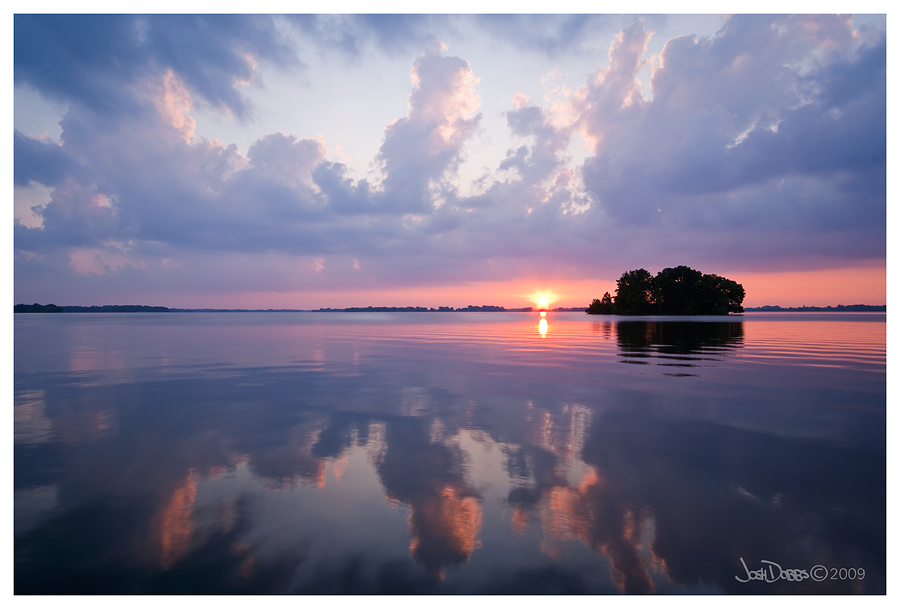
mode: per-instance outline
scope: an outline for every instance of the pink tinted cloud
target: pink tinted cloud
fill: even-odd
[[[440,55],[440,47],[435,47],[415,60],[411,74],[414,87],[408,98],[409,113],[386,127],[384,141],[377,156],[384,174],[383,186],[385,206],[400,212],[430,213],[434,206],[431,191],[433,187],[440,189],[442,179],[459,165],[464,146],[475,132],[481,119],[481,114],[473,115],[480,104],[475,87],[478,81],[466,60]]]

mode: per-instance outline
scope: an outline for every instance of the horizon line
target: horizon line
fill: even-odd
[[[587,310],[588,306],[560,307],[544,307],[528,306],[507,308],[499,305],[468,305],[464,307],[427,307],[410,305],[404,306],[377,306],[369,305],[361,307],[321,307],[313,309],[273,308],[227,308],[205,307],[169,307],[164,305],[122,304],[87,305],[58,305],[51,303],[44,305],[37,303],[18,303],[13,307],[51,306],[62,308],[95,309],[110,308],[130,308],[163,309],[174,312],[522,312],[545,311],[571,312],[581,310]],[[857,304],[844,305],[807,305],[797,306],[765,305],[744,307],[745,311],[765,311],[818,310],[841,309],[856,307],[877,308],[884,308],[886,313],[886,304]]]

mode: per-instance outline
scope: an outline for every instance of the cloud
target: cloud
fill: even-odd
[[[434,44],[452,21],[446,18],[430,15],[399,15],[371,14],[369,15],[297,15],[288,17],[289,22],[299,29],[304,39],[314,41],[321,49],[336,48],[352,59],[359,60],[371,46],[392,56],[414,52]]]
[[[800,233],[821,229],[825,217],[829,226],[865,224],[876,235],[883,234],[884,191],[867,187],[863,174],[878,181],[884,167],[886,144],[885,133],[884,42],[853,48],[849,20],[826,16],[804,18],[735,16],[715,36],[705,39],[681,37],[668,41],[652,76],[652,99],[644,99],[632,82],[641,64],[639,50],[649,33],[638,24],[624,31],[611,50],[611,64],[577,92],[572,102],[579,111],[578,127],[597,142],[596,154],[587,160],[582,170],[589,194],[605,213],[622,223],[640,226],[667,224],[680,228],[738,229],[750,223]]]
[[[240,85],[253,80],[254,60],[266,59],[284,66],[300,66],[293,45],[280,33],[273,18],[264,16],[206,15],[16,15],[14,19],[14,75],[16,84],[28,83],[49,99],[79,103],[92,110],[104,114],[141,111],[141,99],[128,87],[151,75],[173,70],[204,102],[242,117],[248,117],[250,106],[240,92]]]
[[[39,277],[135,286],[183,285],[187,289],[294,289],[300,280],[319,287],[406,285],[424,282],[498,280],[541,275],[571,279],[684,263],[712,272],[702,261],[749,268],[840,263],[884,258],[886,238],[886,54],[883,34],[854,35],[851,22],[843,17],[734,16],[714,36],[671,38],[658,58],[646,55],[653,33],[640,19],[629,24],[609,45],[609,65],[596,70],[573,91],[559,89],[558,102],[541,105],[517,90],[508,91],[507,122],[508,154],[480,177],[479,195],[463,196],[460,170],[482,131],[481,82],[468,61],[433,46],[412,61],[408,112],[388,124],[368,177],[328,156],[325,139],[277,132],[260,135],[242,155],[237,146],[197,136],[192,111],[207,103],[247,117],[251,106],[240,94],[241,83],[253,78],[253,57],[298,66],[294,43],[280,37],[280,20],[183,17],[16,17],[16,81],[29,83],[48,98],[68,100],[58,145],[14,132],[15,184],[50,187],[49,204],[35,207],[36,219],[15,227],[16,285],[37,285]],[[348,49],[363,49],[383,34],[413,24],[404,44],[432,43],[429,32],[457,26],[462,18],[370,19],[343,17],[296,20],[295,27],[318,31],[313,41],[340,35],[340,23],[353,23]],[[594,26],[574,18],[550,20],[549,30],[586,32]],[[534,19],[487,20],[491,28],[541,29]],[[585,156],[572,153],[581,137],[591,146]],[[87,35],[102,37],[96,48],[84,46]],[[638,76],[651,72],[649,95]]]
[[[54,185],[60,182],[64,176],[76,169],[76,162],[58,145],[26,136],[16,129],[14,135],[14,183],[18,186],[26,186],[32,181],[47,185]]]
[[[250,146],[248,156],[252,167],[262,174],[266,179],[282,179],[296,186],[311,183],[311,171],[325,156],[325,146],[321,140],[307,139],[298,140],[296,136],[280,133],[274,134],[268,134]]]
[[[526,15],[495,14],[493,15],[479,15],[474,18],[478,26],[495,38],[511,44],[522,51],[543,53],[551,57],[557,57],[563,54],[581,51],[585,45],[594,43],[593,35],[623,22],[627,17],[612,15]]]
[[[415,53],[450,37],[466,39],[483,36],[505,45],[511,45],[519,51],[556,58],[564,55],[577,53],[596,44],[596,37],[627,22],[629,17],[616,15],[400,15],[371,14],[367,15],[301,15],[288,17],[289,22],[301,32],[303,38],[314,43],[321,49],[338,49],[346,56],[356,61],[361,60],[366,52],[379,51],[393,57]]]
[[[417,58],[410,73],[415,88],[408,98],[409,114],[388,125],[378,157],[384,172],[384,205],[396,211],[415,213],[429,213],[434,206],[429,192],[432,187],[441,188],[441,182],[447,172],[455,170],[460,162],[463,147],[477,129],[482,115],[473,115],[480,103],[475,87],[478,81],[466,60],[442,56],[438,46]]]
[[[567,160],[561,156],[565,151],[571,136],[571,130],[566,128],[561,129],[552,124],[552,118],[541,107],[524,105],[506,114],[507,122],[512,133],[517,137],[532,139],[531,147],[524,146],[508,151],[507,158],[498,166],[500,170],[515,168],[522,178],[534,183],[540,183]]]
[[[445,189],[442,178],[459,163],[463,147],[477,126],[479,116],[469,117],[478,106],[474,77],[466,61],[433,53],[418,58],[411,72],[416,85],[409,97],[410,113],[388,127],[380,156],[385,177],[378,192],[371,192],[366,180],[355,182],[344,176],[345,166],[325,160],[325,141],[278,133],[265,135],[250,146],[245,158],[235,146],[192,136],[191,96],[172,72],[149,77],[135,87],[153,104],[141,115],[100,116],[78,104],[70,108],[62,122],[62,146],[51,146],[17,132],[15,136],[19,182],[34,180],[56,187],[43,213],[43,228],[17,230],[17,248],[28,250],[58,247],[102,247],[111,242],[129,242],[189,250],[250,251],[280,251],[300,255],[367,250],[371,252],[392,251],[401,240],[409,247],[420,240],[395,218],[410,211],[433,210],[432,188]],[[345,217],[363,214],[394,216],[395,220]]]

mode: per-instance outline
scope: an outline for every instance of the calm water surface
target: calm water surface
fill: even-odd
[[[552,312],[543,320],[535,313],[281,313],[15,314],[15,592],[20,593],[812,593],[885,593],[886,381],[885,314],[751,314],[726,318],[623,318]]]

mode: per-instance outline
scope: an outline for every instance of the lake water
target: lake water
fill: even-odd
[[[886,318],[884,314],[750,314],[725,318],[622,318],[551,312],[542,320],[537,313],[275,313],[16,314],[14,363],[15,593],[40,593],[589,593],[884,593],[886,553]]]

